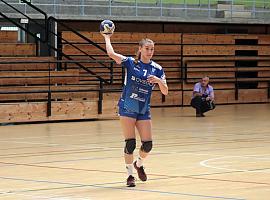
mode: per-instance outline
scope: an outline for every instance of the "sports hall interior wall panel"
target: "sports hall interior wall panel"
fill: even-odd
[[[259,34],[270,34],[270,25],[257,25],[251,24],[247,25],[237,24],[228,24],[218,23],[220,24],[212,23],[184,23],[174,22],[176,23],[168,22],[136,22],[115,21],[116,27],[116,31],[123,32],[140,32],[144,33],[146,32],[150,32],[163,33],[161,32],[170,33],[214,33],[221,34],[236,33]],[[100,21],[72,21],[62,20],[69,25],[77,30],[82,31],[93,31],[95,32],[99,30]],[[65,30],[63,27],[59,26],[59,31]]]

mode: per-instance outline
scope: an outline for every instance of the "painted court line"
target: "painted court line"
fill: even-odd
[[[64,185],[68,185],[78,187],[89,187],[100,188],[117,190],[132,191],[142,192],[153,193],[161,194],[166,195],[173,195],[186,196],[212,199],[234,200],[244,200],[246,199],[240,198],[227,197],[221,196],[203,195],[192,193],[188,193],[172,192],[156,190],[150,190],[135,188],[117,187],[106,186],[102,185],[94,184],[84,184],[72,183],[53,181],[42,180],[24,179],[8,177],[0,177],[1,179],[10,180],[23,181],[27,182],[44,183],[59,184]],[[7,193],[12,193],[12,191],[11,191]]]
[[[200,162],[200,165],[204,167],[215,169],[231,171],[235,171],[244,172],[252,173],[256,172],[263,173],[270,173],[269,169],[270,169],[270,167],[268,168],[256,169],[249,169],[251,170],[243,169],[238,169],[230,168],[225,166],[221,167],[210,165],[212,164],[207,164],[208,162],[213,161],[225,159],[240,158],[252,159],[256,159],[261,160],[261,158],[248,157],[244,156],[221,156],[223,157],[219,157],[207,159]],[[267,172],[268,170],[269,172]]]
[[[206,178],[198,177],[186,175],[178,176],[180,175],[174,175],[170,176],[170,175],[157,174],[149,173],[149,175],[154,176],[170,178],[184,178],[202,180],[209,181],[228,182],[240,183],[247,184],[266,185],[270,185],[270,183],[258,182],[245,181],[233,180],[224,179]],[[0,163],[5,164],[14,164],[20,166],[32,167],[43,168],[61,170],[70,170],[75,171],[94,172],[111,173],[124,174],[127,172],[119,171],[106,170],[88,169],[83,169],[67,167],[49,166],[40,165],[36,165],[17,163],[10,163],[4,162],[6,163],[1,162]],[[239,172],[238,170],[237,172]]]

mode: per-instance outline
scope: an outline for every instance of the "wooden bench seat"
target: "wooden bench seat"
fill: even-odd
[[[235,40],[238,39],[253,39],[258,40],[258,44],[270,44],[270,36],[261,34],[260,35],[246,34],[183,34],[183,44],[235,44]]]
[[[113,42],[135,42],[138,44],[141,39],[145,38],[149,38],[153,40],[155,42],[162,43],[179,44],[181,41],[181,34],[177,33],[139,33],[119,32],[115,32],[112,37],[111,40]],[[98,32],[89,32],[85,31],[83,32],[79,32],[83,35],[88,38],[97,43],[101,43],[105,41],[102,35]],[[86,41],[82,39],[77,36],[73,33],[68,31],[63,31],[62,34],[63,38],[71,42],[84,42]]]
[[[48,84],[49,82],[49,73],[47,72],[1,72],[0,75],[0,85],[25,85],[25,84],[29,85],[44,84]],[[78,83],[79,80],[78,75],[79,77],[79,72],[78,70],[74,71],[75,70],[71,71],[52,71],[51,74],[51,84],[57,84],[74,83]]]
[[[268,67],[207,67],[209,68],[201,67],[191,68],[187,68],[187,71],[188,73],[193,72],[206,72],[204,73],[210,72],[208,73],[217,72],[253,72],[255,71],[263,73],[270,71],[270,66]]]
[[[155,54],[178,55],[182,54],[181,53],[181,49],[180,45],[155,45]],[[138,49],[138,45],[132,44],[134,45],[126,44],[118,44],[113,46],[115,51],[124,55],[129,54],[133,54],[135,55]],[[106,55],[106,53],[97,48],[94,48],[93,46],[86,44],[76,44],[78,45],[74,45],[77,47],[90,55]],[[64,45],[63,46],[63,52],[66,54],[70,55],[74,55],[78,54],[79,55],[83,55],[83,53],[74,47],[68,44]],[[100,45],[104,48],[105,48],[105,45],[104,44]]]
[[[258,51],[258,55],[262,56],[266,55],[270,55],[270,46],[266,45],[267,46],[261,46],[237,45],[184,45],[183,48],[183,55],[186,56],[190,56],[194,55],[201,56],[205,55],[214,56],[233,56],[235,55],[235,51],[240,50],[253,50]]]
[[[48,86],[24,86],[3,87],[4,86],[0,87],[0,101],[16,101],[20,100],[22,101],[47,100],[48,98]],[[86,99],[93,100],[98,98],[98,91],[97,93],[98,87],[95,85],[86,85],[88,86],[80,85],[69,86],[65,85],[59,85],[57,86],[53,85],[52,87],[51,85],[52,96],[52,100],[62,99],[63,100],[69,100]]]
[[[201,77],[208,76],[212,79],[211,80],[215,78],[234,78],[235,76],[235,72],[218,72],[216,71],[212,72],[208,72],[210,71],[204,72],[197,71],[195,72],[188,72],[187,74],[187,78],[196,78]]]
[[[36,54],[36,46],[35,44],[27,43],[0,43],[0,55],[5,56],[35,56]]]
[[[211,83],[224,83],[229,82],[236,83],[236,81],[239,82],[268,82],[270,81],[270,77],[266,77],[250,78],[225,78],[221,77],[223,78],[211,78]],[[196,77],[198,78],[188,78],[187,81],[189,83],[195,83],[200,81],[201,79],[201,77]]]
[[[253,60],[262,62],[263,61],[270,61],[270,56],[208,56],[210,57],[204,56],[191,56],[189,57],[184,57],[183,59],[185,63],[188,62],[192,62],[199,61],[203,62],[216,61],[222,61],[226,62],[237,61],[253,61]]]
[[[0,66],[0,71],[33,71],[46,70],[50,69],[51,70],[55,70],[56,66],[56,64],[52,63],[41,63],[42,61],[46,62],[50,61],[54,61],[56,59],[53,57],[0,57]],[[5,64],[1,63],[2,62],[17,62],[19,63]],[[37,63],[25,63],[28,61],[37,61]],[[21,60],[22,63],[20,63]]]

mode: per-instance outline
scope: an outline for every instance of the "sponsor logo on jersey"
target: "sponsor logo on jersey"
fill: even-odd
[[[145,94],[149,94],[149,91],[142,88],[139,88],[138,92],[141,93]]]
[[[155,84],[147,82],[147,80],[144,80],[140,78],[133,76],[132,75],[131,80],[132,80],[140,84],[145,85],[152,86]]]
[[[140,72],[140,70],[136,67],[134,67],[134,71],[136,71]]]
[[[137,95],[139,94],[133,93],[130,95],[131,100],[132,99],[134,99],[141,102],[145,102],[145,99],[143,98],[141,98]]]

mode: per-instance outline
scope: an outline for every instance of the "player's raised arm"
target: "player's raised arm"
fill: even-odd
[[[125,57],[122,55],[114,52],[114,50],[111,43],[110,38],[112,35],[115,29],[115,27],[114,23],[110,20],[103,20],[100,25],[100,32],[103,36],[105,40],[106,45],[106,49],[108,56],[114,60],[117,64],[121,64],[122,61]]]
[[[123,55],[116,53],[115,52],[113,48],[111,43],[110,38],[112,34],[102,34],[104,37],[106,45],[106,49],[108,56],[114,60],[117,64],[121,64],[122,61],[125,57]]]

